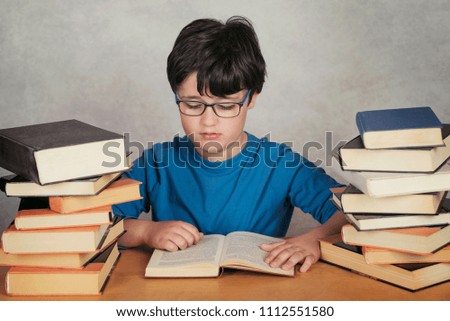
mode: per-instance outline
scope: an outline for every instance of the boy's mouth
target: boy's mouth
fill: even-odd
[[[220,134],[219,133],[207,132],[203,132],[202,134],[201,132],[201,137],[206,140],[212,140],[216,139],[220,137]]]

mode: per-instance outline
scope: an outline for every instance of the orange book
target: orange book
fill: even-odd
[[[414,263],[429,263],[446,262],[450,262],[450,245],[449,245],[434,253],[425,255],[402,252],[386,249],[370,247],[363,247],[363,254],[365,259],[368,264],[391,264]]]
[[[110,224],[113,218],[112,213],[112,209],[110,205],[100,207],[74,213],[60,213],[50,210],[49,208],[21,210],[18,211],[15,218],[15,226],[18,230],[33,229],[62,228],[66,227],[85,226],[106,224]]]
[[[128,178],[122,178],[112,183],[109,187],[108,187],[98,194],[94,196],[76,196],[54,197],[49,198],[50,209],[59,213],[72,213],[77,211],[81,211],[103,206],[127,202],[135,200],[141,199],[139,186],[141,182]]]
[[[382,248],[405,252],[420,254],[428,254],[433,253],[444,247],[450,243],[450,225],[439,227],[420,227],[400,229],[392,229],[368,231],[359,231],[353,226],[349,224],[342,227],[341,233],[344,243],[362,246]]]
[[[103,289],[112,270],[120,255],[117,244],[115,243],[101,253],[90,263],[81,269],[38,268],[24,267],[12,267],[8,270],[5,280],[6,293],[10,295],[96,295],[101,294]]]

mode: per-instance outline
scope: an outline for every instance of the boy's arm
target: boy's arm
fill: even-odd
[[[335,234],[340,232],[343,225],[347,223],[347,221],[341,211],[336,211],[330,218],[328,221],[304,234],[294,237],[288,238],[281,242],[262,245],[262,249],[269,252],[265,260],[271,267],[280,267],[287,270],[293,268],[297,263],[301,263],[300,272],[306,272],[313,264],[317,262],[320,257],[320,252],[319,239],[329,235]]]
[[[138,219],[125,219],[124,224],[125,230],[127,231],[119,240],[119,245],[127,247],[134,247],[144,245],[148,246],[152,248],[163,249],[169,251],[176,251],[179,249],[184,249],[194,244],[198,243],[203,236],[196,227],[188,223],[180,221],[169,221],[157,222]]]

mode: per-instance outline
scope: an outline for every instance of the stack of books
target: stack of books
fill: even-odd
[[[124,233],[123,221],[114,217],[111,209],[114,204],[140,199],[139,182],[121,177],[121,173],[129,169],[123,136],[76,120],[64,121],[19,127],[0,130],[0,166],[14,174],[0,178],[0,187],[8,197],[20,197],[20,204],[14,220],[1,236],[0,265],[10,267],[6,275],[5,282],[6,293],[10,295],[80,295],[101,294],[109,276],[120,255],[117,243],[118,238]]]
[[[322,260],[357,271],[410,290],[416,290],[450,280],[450,200],[445,198],[450,187],[450,124],[442,124],[430,107],[413,107],[407,108],[367,111],[357,113],[356,120],[360,135],[341,147],[338,154],[334,156],[333,168],[336,174],[349,185],[345,187],[332,189],[333,201],[343,212],[349,223],[343,227],[340,235],[321,240]]]

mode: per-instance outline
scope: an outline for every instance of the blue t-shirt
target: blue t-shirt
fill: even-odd
[[[154,221],[179,220],[191,223],[205,234],[226,234],[233,231],[250,231],[278,237],[285,237],[292,215],[294,206],[299,207],[303,212],[310,213],[318,222],[325,223],[337,209],[329,199],[331,195],[329,187],[341,186],[325,173],[323,169],[317,167],[297,153],[293,152],[287,145],[270,142],[265,138],[259,139],[248,133],[248,143],[238,155],[223,162],[211,162],[204,159],[197,153],[191,141],[186,137],[175,137],[173,141],[154,145],[151,149],[146,150],[134,164],[132,170],[123,175],[141,181],[141,200],[116,205],[112,208],[116,215],[128,218],[136,218],[144,211],[152,210],[152,216]]]

